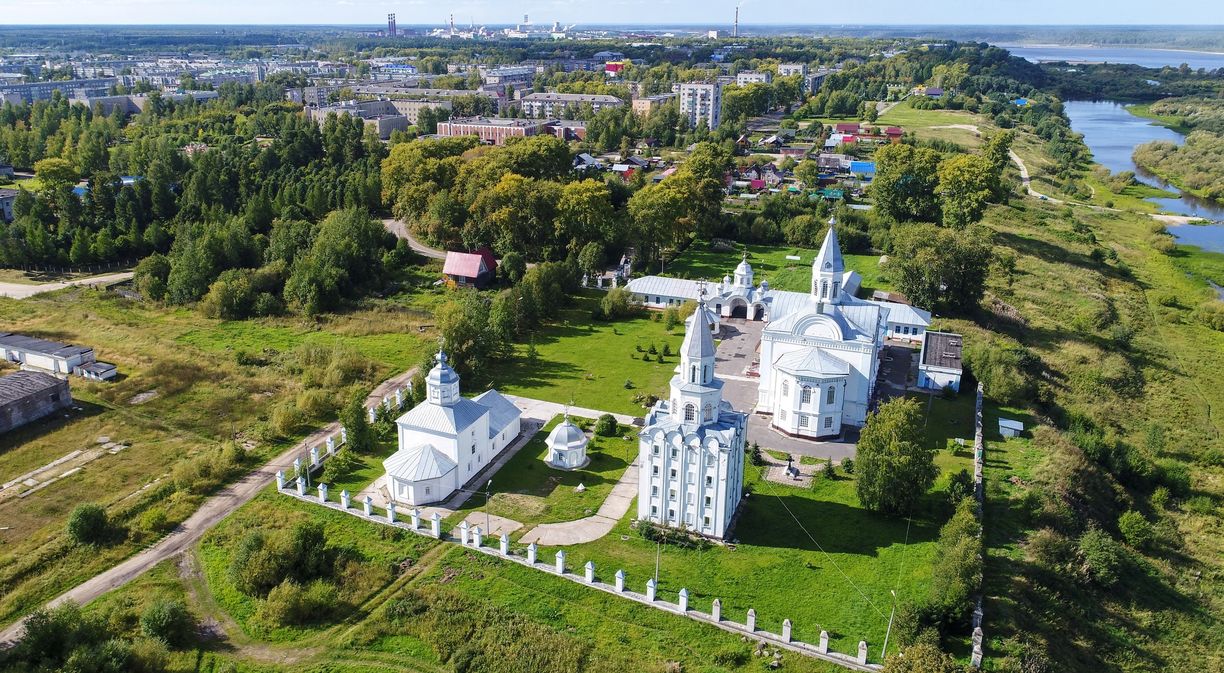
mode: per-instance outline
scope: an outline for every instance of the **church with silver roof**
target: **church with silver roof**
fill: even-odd
[[[442,501],[471,480],[503,450],[520,432],[521,411],[509,400],[493,389],[471,399],[460,395],[460,377],[448,363],[446,354],[439,352],[436,363],[426,378],[426,399],[396,419],[398,450],[383,462],[389,499],[398,504],[416,506]]]
[[[631,280],[626,288],[648,307],[659,308],[701,298],[714,319],[738,318],[766,322],[759,349],[759,381],[755,412],[769,417],[773,428],[796,437],[821,438],[839,436],[844,426],[863,426],[874,391],[881,351],[887,337],[921,339],[930,323],[930,313],[901,303],[856,298],[861,279],[855,271],[847,270],[834,227],[830,226],[811,268],[811,283],[806,293],[772,289],[764,279],[756,285],[752,268],[745,258],[721,284],[711,286],[702,281],[651,276]]]

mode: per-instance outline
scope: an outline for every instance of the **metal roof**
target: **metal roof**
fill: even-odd
[[[923,344],[921,364],[925,366],[932,366],[960,371],[962,367],[962,357],[963,337],[958,334],[933,331],[927,331]]]
[[[483,257],[479,254],[448,251],[446,257],[443,273],[447,275],[471,278],[476,278],[485,270]]]
[[[780,356],[775,363],[776,368],[796,375],[816,377],[839,376],[847,376],[850,372],[850,367],[848,363],[826,352],[820,348],[805,348]]]
[[[867,300],[871,303],[888,309],[888,321],[893,323],[913,325],[919,325],[925,328],[929,326],[931,321],[931,312],[903,303],[879,300]]]
[[[583,431],[571,422],[567,417],[562,423],[557,425],[550,433],[547,439],[547,447],[557,449],[576,449],[586,447],[588,439]]]
[[[434,479],[444,476],[456,468],[457,464],[444,454],[429,444],[423,444],[400,450],[384,461],[384,467],[387,474],[393,477],[409,481],[416,481]]]
[[[12,333],[0,333],[0,345],[7,349],[14,349],[43,354],[61,358],[65,358],[93,351],[91,348],[78,346]]]
[[[467,398],[461,398],[453,404],[444,406],[428,401],[422,403],[405,413],[397,419],[397,425],[448,435],[456,435],[471,426],[489,411],[486,407]]]
[[[492,437],[498,434],[521,416],[521,410],[512,402],[496,390],[491,389],[474,398],[474,402],[486,408],[489,413],[489,436]]]
[[[48,374],[30,371],[19,371],[0,377],[0,405],[5,405],[22,400],[28,396],[67,385],[64,381]]]

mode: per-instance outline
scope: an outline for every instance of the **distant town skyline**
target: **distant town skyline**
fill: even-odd
[[[16,24],[329,24],[378,25],[389,11],[397,14],[398,25],[441,25],[452,12],[457,24],[518,24],[526,13],[534,24],[654,24],[730,25],[738,3],[742,25],[1177,25],[1224,24],[1224,3],[1205,3],[1200,0],[1168,0],[1157,6],[1137,0],[1115,0],[1103,14],[1099,3],[1034,0],[1024,3],[1000,3],[971,0],[930,0],[918,4],[910,0],[879,0],[870,6],[871,12],[857,11],[848,16],[831,10],[833,6],[814,3],[770,3],[759,0],[582,0],[460,0],[446,4],[420,0],[259,0],[21,0],[6,7],[6,24]]]

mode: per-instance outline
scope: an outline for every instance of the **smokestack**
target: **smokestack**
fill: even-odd
[[[388,21],[388,36],[393,37],[397,36],[396,17],[395,13],[390,13],[387,15]]]
[[[735,9],[735,15],[733,31],[733,37],[738,38],[738,28],[739,8],[738,4]]]

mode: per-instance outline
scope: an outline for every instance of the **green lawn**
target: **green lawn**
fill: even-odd
[[[638,453],[636,434],[627,426],[622,426],[616,437],[593,437],[588,447],[589,464],[583,469],[572,471],[557,470],[545,464],[548,451],[545,441],[549,432],[562,421],[558,416],[550,422],[502,468],[493,477],[493,493],[490,506],[486,507],[483,497],[471,497],[466,505],[448,519],[448,525],[455,525],[472,511],[485,511],[526,524],[518,533],[525,533],[532,524],[574,520],[593,514],[598,509]],[[588,419],[572,418],[573,422],[586,430],[593,423]],[[575,490],[580,483],[586,488],[582,493]],[[629,434],[629,440],[622,439]]]
[[[814,249],[765,245],[737,244],[736,251],[714,250],[708,242],[696,241],[667,266],[663,275],[682,278],[699,279],[720,282],[724,276],[731,275],[741,259],[743,250],[749,251],[748,261],[753,267],[756,283],[767,279],[771,288],[799,292],[809,292],[811,280],[811,264],[818,251]],[[849,268],[859,273],[863,279],[860,295],[867,296],[875,289],[891,289],[879,265],[879,255],[844,254],[845,262]],[[786,260],[786,256],[800,256],[800,261]]]
[[[591,313],[604,293],[592,289],[575,298],[572,305],[561,310],[558,320],[536,331],[527,343],[515,344],[515,357],[493,363],[469,391],[491,386],[502,392],[598,410],[641,416],[645,410],[632,399],[637,394],[663,394],[677,364],[676,356],[664,357],[664,363],[643,360],[636,347],[646,350],[653,344],[660,352],[666,343],[674,354],[683,340],[683,326],[678,326],[669,332],[658,313],[649,313],[637,318],[612,322],[593,322]],[[532,342],[538,354],[534,359],[526,356]],[[632,381],[632,389],[625,389],[626,381]]]
[[[920,128],[958,124],[967,124],[980,125],[982,118],[970,112],[947,110],[922,110],[913,108],[909,99],[898,104],[885,114],[880,116],[875,125],[893,125],[902,127],[906,131],[914,131]]]
[[[388,441],[379,441],[378,450],[373,454],[354,456],[358,466],[329,483],[329,499],[338,501],[342,490],[348,490],[353,499],[354,507],[359,506],[355,495],[386,473],[382,462],[397,451],[397,441],[393,439]],[[321,481],[320,474],[314,474],[313,483]]]
[[[852,480],[841,475],[837,480],[817,479],[812,489],[791,487],[762,480],[758,468],[747,466],[746,487],[751,490],[733,535],[737,543],[732,547],[715,546],[702,552],[665,546],[659,556],[659,598],[675,603],[678,590],[687,587],[693,608],[707,611],[713,598],[720,598],[726,618],[742,621],[749,607],[757,611],[759,628],[779,633],[783,619],[791,618],[796,639],[817,643],[821,629],[829,631],[832,649],[848,653],[855,651],[860,638],[869,641],[873,658],[877,660],[891,606],[890,590],[895,589],[902,603],[924,596],[930,582],[930,565],[943,513],[933,493],[925,510],[939,513],[918,515],[911,521],[874,514],[859,507]],[[595,542],[566,548],[569,565],[576,568],[593,559],[600,577],[611,577],[617,569],[625,569],[629,585],[640,592],[655,570],[657,546],[639,536],[629,525],[636,512],[632,510],[607,536]],[[970,460],[942,455],[944,464],[959,471]],[[541,552],[542,559],[553,559],[555,549]]]

